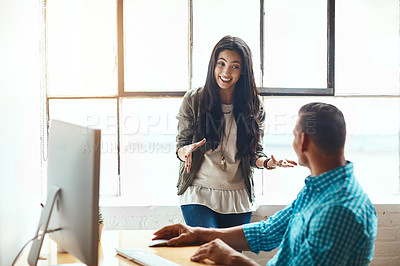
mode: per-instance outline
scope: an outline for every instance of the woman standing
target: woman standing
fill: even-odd
[[[272,155],[269,159],[263,152],[261,141],[264,129],[265,112],[255,83],[250,49],[244,41],[237,37],[225,36],[215,45],[210,59],[205,86],[202,88],[189,90],[185,95],[178,116],[177,155],[181,161],[178,185],[178,192],[182,213],[187,224],[191,226],[197,226],[221,228],[244,224],[250,221],[252,213],[256,208],[254,191],[253,172],[253,167],[272,169],[277,166],[291,167],[297,164],[293,161],[285,160],[276,160]]]

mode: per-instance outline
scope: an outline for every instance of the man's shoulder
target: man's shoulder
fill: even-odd
[[[361,193],[340,197],[333,197],[322,204],[314,210],[314,217],[324,217],[328,219],[342,219],[345,217],[354,217],[358,222],[363,223],[365,222],[366,218],[372,219],[377,216],[373,205],[365,193]]]

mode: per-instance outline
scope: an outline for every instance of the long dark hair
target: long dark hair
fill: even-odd
[[[237,157],[248,156],[255,156],[256,147],[260,137],[260,123],[257,117],[260,107],[260,101],[258,97],[258,90],[255,83],[253,71],[252,57],[251,52],[247,44],[241,39],[237,37],[225,36],[217,43],[212,52],[209,63],[207,77],[205,85],[201,90],[200,105],[200,114],[198,128],[200,135],[204,136],[207,140],[207,144],[210,145],[212,150],[215,150],[220,142],[224,133],[224,121],[221,106],[220,89],[215,79],[214,73],[219,53],[225,50],[237,51],[241,57],[242,63],[242,73],[235,86],[233,97],[233,111],[237,127],[237,146],[238,152]]]

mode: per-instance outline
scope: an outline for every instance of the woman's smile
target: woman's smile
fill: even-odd
[[[220,89],[233,91],[236,84],[240,77],[242,71],[241,67],[242,61],[240,56],[237,51],[229,50],[223,50],[218,56],[217,64],[216,65],[214,75],[216,81]]]

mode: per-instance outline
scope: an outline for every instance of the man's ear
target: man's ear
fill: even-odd
[[[309,136],[306,133],[302,132],[300,138],[301,136],[300,142],[301,148],[301,152],[303,152],[303,153],[309,149],[310,140]]]

